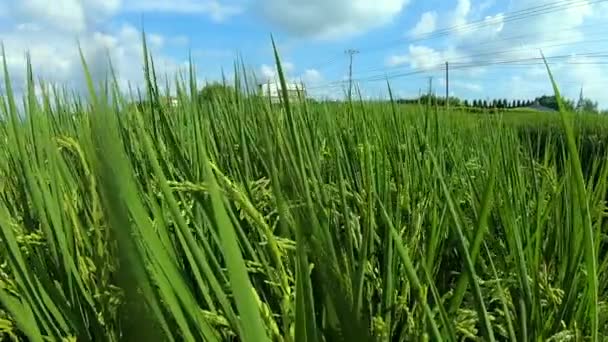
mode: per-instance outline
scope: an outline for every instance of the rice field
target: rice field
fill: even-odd
[[[453,341],[599,341],[608,339],[608,255],[605,217],[608,172],[605,119],[564,113],[531,121],[501,116],[448,112],[431,104],[403,107],[392,101],[371,103],[358,100],[333,104],[295,101],[274,105],[248,91],[247,72],[236,72],[239,91],[201,102],[195,96],[202,85],[196,84],[195,69],[168,85],[177,95],[179,106],[163,106],[164,86],[157,76],[144,42],[146,88],[125,95],[112,77],[100,85],[93,82],[83,59],[83,71],[89,82],[89,95],[81,97],[35,80],[31,67],[25,97],[16,97],[4,64],[4,93],[0,101],[0,329],[1,340],[24,341]]]

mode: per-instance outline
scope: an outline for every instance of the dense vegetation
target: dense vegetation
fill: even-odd
[[[177,340],[308,341],[513,340],[600,340],[608,337],[608,257],[605,218],[608,173],[605,120],[596,116],[537,116],[534,121],[504,116],[449,112],[424,104],[406,107],[395,103],[284,103],[278,107],[263,99],[236,91],[201,99],[192,69],[188,81],[175,81],[178,107],[165,106],[147,57],[145,100],[122,95],[115,82],[90,83],[88,102],[41,83],[41,97],[36,96],[31,69],[24,105],[18,107],[5,66],[5,95],[0,103],[0,242],[0,333],[3,339],[23,340],[136,341]],[[234,84],[248,84],[237,77]]]
[[[557,99],[555,95],[543,95],[531,100],[511,100],[503,99],[481,100],[476,99],[471,101],[466,99],[462,100],[456,97],[450,96],[448,100],[449,106],[453,107],[463,107],[469,110],[481,108],[486,109],[517,109],[519,108],[531,110],[535,110],[534,106],[544,107],[549,110],[559,111],[559,107]],[[585,97],[581,96],[576,103],[572,100],[561,98],[562,106],[565,110],[574,112],[592,114],[606,114],[606,112],[600,112],[597,102]],[[425,104],[430,103],[434,105],[442,106],[446,105],[445,97],[439,97],[433,94],[425,94],[413,99],[397,99],[395,102],[405,104]]]

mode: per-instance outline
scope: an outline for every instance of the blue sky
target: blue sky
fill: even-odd
[[[527,99],[551,92],[546,73],[538,60],[540,48],[549,58],[559,83],[567,97],[577,98],[582,85],[585,95],[599,101],[601,107],[608,108],[608,36],[608,1],[590,0],[426,0],[169,0],[0,0],[0,37],[6,48],[8,65],[15,82],[23,83],[24,53],[29,50],[36,73],[47,81],[82,88],[82,75],[76,42],[80,41],[87,59],[101,78],[107,70],[107,50],[117,71],[122,86],[140,85],[142,80],[140,37],[142,18],[159,71],[170,75],[185,67],[190,50],[197,67],[199,81],[219,80],[222,68],[229,76],[236,55],[240,54],[251,71],[262,81],[276,77],[269,36],[273,33],[290,79],[304,82],[313,96],[336,98],[343,96],[348,67],[347,49],[358,49],[360,53],[354,56],[354,79],[365,97],[386,97],[386,78],[399,97],[413,97],[426,90],[431,76],[436,91],[443,95],[445,84],[443,62],[451,63],[450,90],[452,95],[470,99],[487,98]]]

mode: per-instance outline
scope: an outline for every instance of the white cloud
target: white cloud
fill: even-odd
[[[260,68],[260,72],[258,77],[259,77],[261,82],[267,82],[273,80],[276,76],[276,72],[275,68],[265,64],[263,64]]]
[[[410,60],[410,56],[408,55],[392,55],[390,56],[389,56],[386,62],[386,65],[392,67],[401,66],[399,65],[407,64]]]
[[[465,25],[482,20],[483,25],[476,25],[475,29],[462,28],[451,35],[446,40],[435,45],[423,46],[410,45],[406,53],[394,54],[387,57],[386,64],[390,66],[408,65],[412,68],[430,70],[435,66],[439,66],[446,60],[458,63],[494,62],[539,57],[539,49],[542,49],[546,56],[567,55],[582,51],[600,51],[604,46],[591,42],[587,36],[594,23],[603,24],[608,18],[608,5],[593,3],[589,0],[582,0],[581,4],[571,5],[568,9],[552,13],[538,15],[521,20],[506,20],[508,14],[496,13],[481,17],[491,6],[491,1],[475,2],[468,0],[458,0],[455,7],[443,13],[438,13],[436,22],[449,23],[446,27],[456,25]],[[551,94],[551,89],[544,67],[523,66],[519,68],[507,68],[490,65],[483,67],[457,70],[452,84],[454,88],[469,92],[489,91],[494,96],[516,98],[533,98],[544,93]],[[604,90],[608,80],[608,71],[593,63],[598,59],[585,60],[578,57],[576,64],[566,64],[561,61],[551,61],[552,69],[566,97],[577,97],[582,83],[585,88],[585,94],[599,101],[601,107],[608,107],[608,95]],[[552,3],[552,0],[511,0],[508,12],[516,11],[540,5]],[[459,84],[458,77],[466,78],[467,83]]]
[[[442,51],[436,50],[430,47],[421,45],[415,45],[411,44],[408,49],[408,53],[403,55],[393,55],[388,57],[386,65],[393,67],[408,64],[412,69],[427,70],[437,68],[441,68],[443,64],[451,59],[462,58],[455,50],[449,49]]]
[[[153,47],[161,48],[164,44],[165,43],[165,39],[162,35],[153,33],[148,35],[147,34],[147,39]]]
[[[436,29],[437,13],[433,11],[431,12],[427,12],[423,13],[417,24],[415,26],[409,33],[412,37],[419,37],[432,32]]]
[[[453,12],[452,20],[450,21],[452,26],[454,26],[466,24],[468,16],[471,10],[471,4],[470,0],[458,0],[457,6]]]
[[[259,6],[263,16],[272,23],[295,35],[325,39],[333,39],[361,33],[388,23],[404,9],[410,0],[309,0],[305,1],[299,0],[261,0],[262,4],[256,3],[255,6]]]
[[[82,32],[101,21],[106,19],[116,13],[119,9],[121,4],[121,0],[58,0],[54,1],[40,0],[24,0],[20,1],[13,1],[3,4],[4,11],[9,14],[12,19],[24,22],[34,22],[42,27],[65,32]]]
[[[60,30],[47,29],[41,30],[34,24],[27,23],[14,25],[12,29],[0,31],[7,55],[7,63],[10,75],[17,94],[23,94],[25,82],[25,51],[29,52],[34,72],[38,78],[50,83],[65,86],[69,89],[83,93],[86,88],[83,69],[81,64],[78,47],[74,38]],[[92,76],[96,81],[100,81],[109,76],[109,56],[117,74],[118,81],[122,89],[126,90],[129,81],[135,86],[143,86],[143,72],[141,66],[143,61],[140,32],[134,27],[130,25],[124,25],[115,29],[104,32],[93,29],[80,34],[80,44]],[[176,61],[161,54],[160,49],[167,39],[161,35],[151,33],[149,46],[155,58],[155,64],[159,75],[176,71],[180,64]]]
[[[278,80],[278,73],[275,65],[261,64],[259,71],[256,76],[259,82],[269,82]],[[290,79],[293,72],[295,68],[293,63],[289,62],[281,62],[282,69],[286,79]]]
[[[243,10],[242,5],[238,4],[227,4],[228,1],[212,0],[133,0],[125,5],[125,10],[131,12],[152,12],[167,13],[190,14],[202,14],[207,15],[213,20],[219,22],[223,21],[228,18],[240,14]]]
[[[308,69],[302,74],[301,78],[305,85],[316,85],[323,81],[324,79],[323,75],[318,70],[314,69]]]

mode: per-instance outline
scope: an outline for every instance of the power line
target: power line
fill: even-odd
[[[413,39],[398,39],[382,45],[374,47],[360,48],[363,54],[374,50],[377,51],[407,42],[410,43],[419,42],[446,36],[455,33],[463,33],[494,25],[507,23],[512,21],[521,20],[541,15],[553,13],[561,11],[604,2],[608,0],[563,0],[552,3],[530,7],[530,8],[508,13],[499,18],[495,18],[490,20],[486,19],[480,19],[465,24],[457,25],[434,31],[423,36]]]
[[[309,67],[311,69],[317,69],[317,70],[321,69],[338,61],[342,58],[342,54],[338,54],[322,62],[318,63],[315,64]]]
[[[359,51],[354,49],[349,49],[344,52],[349,55],[350,60],[349,65],[349,80],[348,97],[349,101],[352,97],[352,81],[353,61],[353,57],[354,55],[359,53]]]
[[[487,66],[536,66],[543,65],[544,61],[542,57],[525,58],[506,60],[479,61],[463,63],[452,63],[451,70],[457,70],[482,67]],[[443,69],[443,63],[438,65],[428,68],[401,73],[376,75],[365,78],[353,79],[353,81],[360,82],[372,82],[383,81],[398,78],[439,71]],[[594,52],[574,55],[574,58],[578,57],[595,58],[608,58],[608,51]],[[608,61],[567,61],[561,63],[576,65],[607,65]],[[573,58],[572,54],[565,55],[545,56],[546,60],[549,61],[569,58]],[[314,88],[321,88],[330,85],[339,85],[345,83],[342,81],[334,81]]]
[[[447,36],[457,32],[461,33],[468,32],[485,27],[514,21],[557,12],[605,2],[608,0],[561,0],[555,2],[534,6],[520,10],[509,12],[501,17],[492,19],[480,19],[464,24],[456,25],[431,32],[415,39],[399,39],[391,41],[381,45],[364,47],[360,48],[361,53],[368,53],[383,50],[406,42],[413,43]]]
[[[547,44],[531,47],[520,47],[512,49],[494,50],[486,50],[477,54],[467,55],[459,56],[461,57],[450,58],[450,61],[460,60],[490,55],[495,55],[506,54],[516,52],[548,48],[564,46],[586,44],[608,42],[608,38],[603,38],[601,39],[580,41],[576,40],[565,41],[557,39],[545,41],[548,42],[561,42],[558,44]],[[364,69],[358,73],[361,74],[392,69],[393,70],[404,68],[408,68],[410,66],[404,66],[383,67]],[[479,46],[484,44],[477,44],[475,45],[471,44],[460,48],[468,49],[475,46]],[[432,57],[434,53],[420,55],[417,57]],[[597,32],[597,35],[604,37],[606,36],[605,32]],[[506,41],[507,39],[502,40],[494,40],[494,42]],[[586,37],[596,35],[594,34],[586,34]]]

